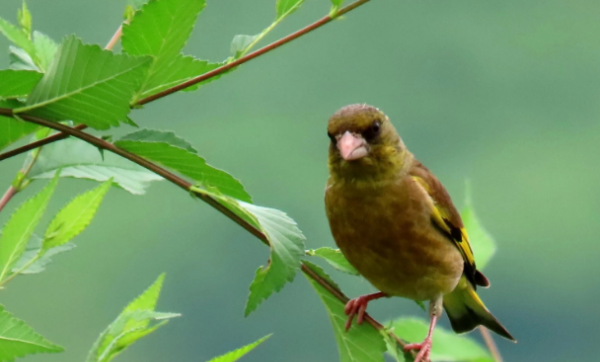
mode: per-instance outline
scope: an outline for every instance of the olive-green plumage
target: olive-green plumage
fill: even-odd
[[[485,307],[475,292],[476,285],[488,286],[490,282],[477,270],[466,231],[450,197],[442,185],[408,150],[386,115],[374,107],[363,105],[349,105],[336,112],[329,120],[328,132],[331,142],[329,149],[329,167],[330,173],[325,196],[326,209],[332,233],[338,246],[351,264],[371,283],[387,296],[398,296],[420,301],[430,301],[430,314],[439,317],[444,304],[455,332],[466,332],[481,324],[509,339],[514,339]]]

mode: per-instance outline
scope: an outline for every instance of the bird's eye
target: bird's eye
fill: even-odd
[[[368,141],[373,139],[379,135],[381,130],[381,124],[379,120],[375,120],[368,129],[364,132],[363,133],[363,137]]]
[[[335,143],[333,144],[337,143],[336,137],[332,134],[328,132],[327,134],[332,143]]]

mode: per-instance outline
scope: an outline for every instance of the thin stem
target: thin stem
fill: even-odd
[[[117,43],[120,39],[122,35],[122,24],[116,31],[105,47],[106,50],[112,50]]]
[[[14,272],[4,280],[0,281],[0,289],[2,288],[10,281],[25,270],[34,263],[45,254],[45,250],[43,253],[41,250],[39,254],[38,254],[29,261],[18,270]]]
[[[15,187],[11,185],[5,193],[0,200],[0,213],[6,205],[17,192],[17,191]]]
[[[189,192],[193,192],[196,196],[210,205],[219,211],[269,246],[269,241],[264,233],[234,213],[224,206],[216,199],[202,192],[200,192],[189,182],[161,167],[141,157],[119,148],[113,144],[77,129],[62,124],[49,121],[38,117],[21,114],[18,116],[26,121],[56,130],[84,141],[97,147],[110,151],[139,165],[161,176],[177,186]],[[304,264],[302,264],[301,268],[303,272],[320,284],[341,302],[345,303],[349,300],[343,293],[324,279],[319,276]],[[384,328],[382,325],[369,316],[365,314],[365,320],[376,329],[380,330]],[[14,116],[11,109],[0,108],[0,115],[9,116]],[[396,336],[392,334],[402,348],[405,344]]]
[[[479,326],[479,330],[484,340],[486,345],[491,353],[493,358],[495,362],[503,362],[503,360],[500,353],[498,348],[491,334],[488,329],[483,326]]]
[[[202,82],[222,74],[232,69],[253,59],[269,52],[291,41],[309,33],[332,21],[336,18],[349,12],[370,1],[371,0],[359,0],[341,9],[337,13],[328,15],[310,25],[272,43],[254,52],[244,56],[232,62],[173,87],[151,96],[139,100],[136,105],[143,105],[164,97],[195,84]],[[17,155],[43,145],[68,137],[67,135],[59,134],[35,142],[35,147],[31,147],[26,145],[7,152],[0,155],[0,161]],[[79,125],[80,129],[85,129],[86,126]]]
[[[271,31],[283,20],[290,14],[294,11],[298,9],[298,7],[302,4],[303,0],[302,0],[279,17],[270,25],[259,34],[255,38],[242,52],[240,56],[241,57],[245,56],[251,49]]]

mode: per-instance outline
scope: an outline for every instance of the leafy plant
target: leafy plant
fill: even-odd
[[[76,36],[67,36],[58,43],[41,33],[33,30],[32,17],[24,2],[18,14],[18,26],[0,18],[0,31],[10,42],[10,69],[0,70],[0,150],[26,137],[32,142],[1,154],[0,161],[29,151],[27,159],[0,203],[1,212],[14,195],[25,190],[37,180],[50,179],[44,188],[17,208],[4,227],[0,239],[0,286],[4,287],[16,276],[44,271],[52,256],[73,249],[71,241],[90,224],[111,186],[119,187],[135,195],[142,195],[152,182],[164,179],[208,204],[234,221],[270,248],[267,265],[257,268],[244,314],[249,315],[268,297],[293,281],[299,270],[303,272],[323,302],[332,324],[342,361],[383,361],[386,349],[398,360],[411,359],[412,355],[398,352],[405,343],[391,331],[410,341],[423,330],[422,321],[413,319],[397,320],[388,329],[370,317],[366,317],[367,324],[343,332],[345,296],[333,279],[318,266],[302,258],[317,257],[340,271],[359,276],[338,250],[326,248],[305,251],[304,236],[293,219],[282,211],[256,205],[240,181],[228,173],[210,165],[189,142],[169,131],[140,128],[117,139],[95,136],[84,129],[108,130],[119,127],[140,127],[131,119],[137,108],[178,91],[191,91],[234,71],[241,65],[324,25],[369,1],[359,0],[343,8],[341,0],[332,0],[330,13],[313,24],[257,50],[253,49],[274,28],[301,7],[303,0],[276,0],[274,21],[257,35],[236,35],[231,43],[231,57],[211,62],[182,52],[197,19],[205,7],[205,0],[135,0],[127,7],[124,22],[104,49],[94,44],[85,44]],[[156,312],[155,308],[164,278],[163,274],[143,294],[129,304],[92,345],[87,362],[109,362],[139,339],[155,331],[178,314]],[[15,358],[39,352],[61,352],[62,348],[46,340],[4,309],[0,309],[0,361],[11,361]],[[57,213],[44,232],[38,235],[36,231],[60,178],[82,178],[99,182],[97,187],[77,196]],[[488,361],[490,355],[468,337],[454,337],[439,331],[436,337],[443,341],[434,351],[433,360]],[[491,256],[494,244],[479,224],[470,204],[462,215],[473,239],[473,247],[484,259],[478,261],[482,266]],[[249,345],[216,358],[212,362],[235,361],[266,340],[268,336]],[[122,54],[111,51],[120,38]]]

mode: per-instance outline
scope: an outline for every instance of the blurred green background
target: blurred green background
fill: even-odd
[[[132,114],[141,126],[171,130],[189,140],[211,164],[224,169],[241,179],[258,204],[284,209],[298,222],[312,248],[333,244],[325,217],[322,197],[327,176],[325,120],[340,106],[361,101],[380,107],[390,116],[409,147],[445,184],[459,207],[463,205],[465,180],[470,178],[476,211],[498,243],[498,253],[485,272],[493,286],[479,295],[520,342],[516,345],[496,338],[506,361],[570,361],[595,359],[599,334],[600,262],[600,208],[600,1],[584,0],[570,2],[551,0],[484,2],[473,0],[437,1],[374,0],[348,16],[252,62],[195,92],[170,96]],[[74,241],[80,246],[68,254],[59,255],[42,275],[20,277],[1,292],[0,303],[49,339],[68,348],[64,354],[27,357],[27,361],[82,361],[95,338],[132,298],[141,292],[163,271],[168,275],[158,310],[184,314],[119,357],[120,361],[203,361],[273,332],[273,338],[246,357],[244,361],[335,361],[338,357],[332,332],[322,304],[302,275],[245,319],[242,312],[255,269],[267,261],[266,247],[221,215],[164,181],[152,185],[145,197],[136,197],[116,188],[111,191],[91,227]],[[274,18],[274,0],[209,0],[185,51],[214,61],[228,57],[230,39],[237,33],[255,34]],[[118,0],[28,0],[36,28],[57,40],[74,32],[88,42],[105,44],[118,26],[125,3]],[[325,15],[330,7],[326,0],[309,1],[265,40],[274,40]],[[399,298],[370,304],[370,312],[380,320],[406,315],[426,316],[413,303]],[[55,211],[76,193],[93,187],[90,181],[62,180],[50,211]],[[332,273],[351,297],[372,290],[366,281]],[[24,158],[0,163],[0,185],[7,188]],[[0,16],[14,22],[19,0],[1,0]],[[0,218],[3,225],[10,211],[43,184],[38,182],[14,199]],[[1,38],[0,49],[8,48],[7,40]],[[0,66],[9,65],[5,55]]]

